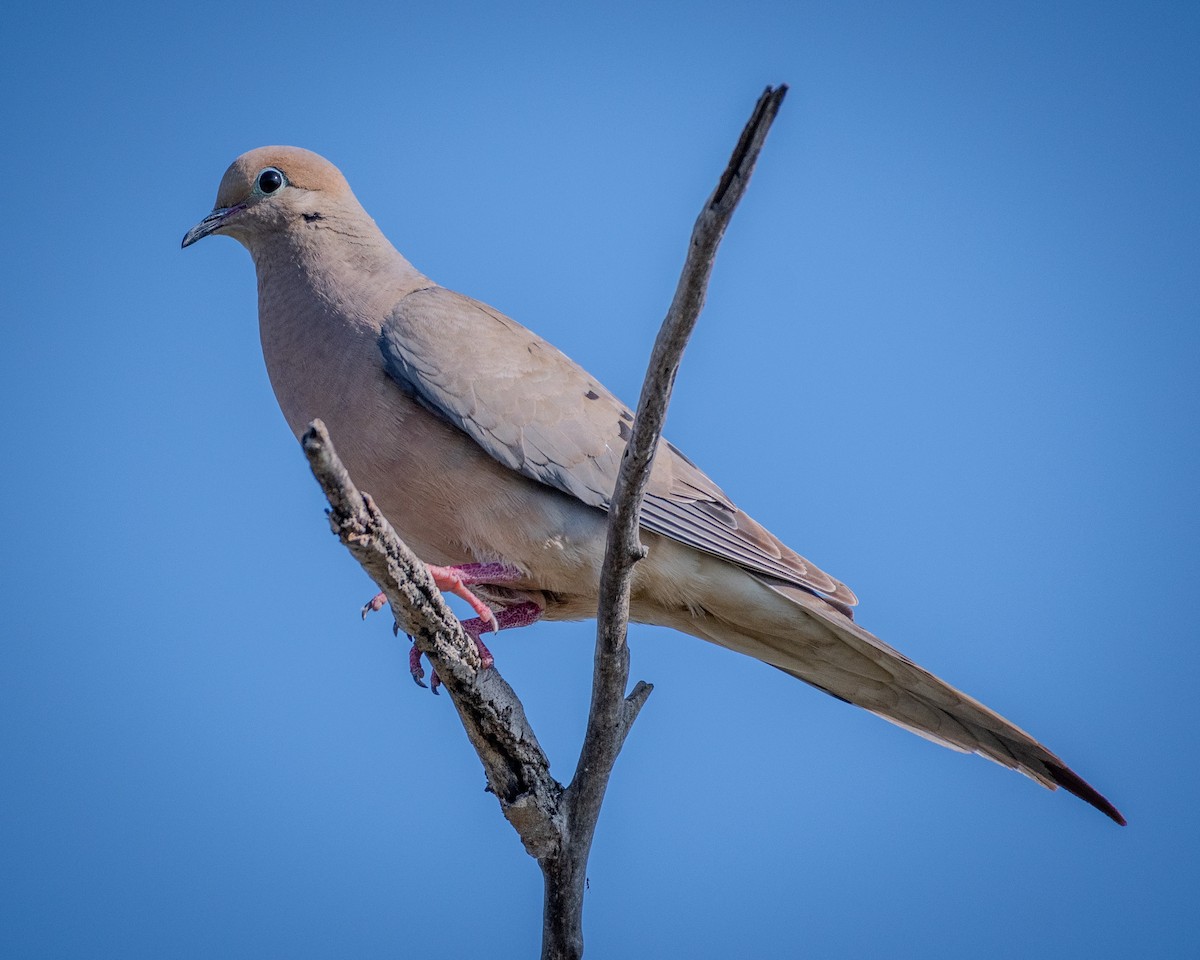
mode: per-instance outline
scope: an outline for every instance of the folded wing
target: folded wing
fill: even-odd
[[[432,286],[408,295],[395,306],[383,328],[379,342],[386,370],[396,383],[425,407],[463,430],[494,458],[519,473],[571,495],[589,505],[606,511],[633,420],[632,412],[580,366],[535,334],[484,304],[441,287]],[[848,607],[858,602],[852,591],[783,544],[730,501],[720,488],[669,442],[661,442],[642,511],[642,524],[648,529],[744,567],[823,594]]]

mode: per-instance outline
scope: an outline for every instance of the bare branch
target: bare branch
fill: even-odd
[[[549,762],[534,736],[519,699],[496,670],[481,670],[476,648],[447,607],[426,568],[401,541],[369,497],[356,489],[338,458],[323,423],[315,420],[301,440],[309,462],[329,501],[329,520],[335,533],[385,593],[399,625],[434,665],[482,762],[490,789],[531,856],[539,860],[544,876],[543,958],[579,958],[582,954],[582,907],[588,857],[606,787],[618,752],[653,687],[641,681],[625,696],[630,663],[626,639],[634,564],[646,554],[638,535],[641,506],[681,356],[702,308],[717,247],[745,189],[766,135],[788,88],[782,86],[764,91],[718,184],[697,219],[676,293],[653,349],[636,416],[612,498],[600,588],[594,678],[587,730],[574,778],[566,790],[549,774]]]
[[[386,595],[398,625],[429,658],[450,695],[469,738],[483,764],[488,784],[531,856],[541,858],[557,854],[563,835],[560,801],[562,788],[549,773],[549,762],[537,740],[514,691],[495,670],[481,670],[477,651],[438,591],[426,567],[399,538],[368,495],[359,492],[340,461],[323,422],[315,420],[301,440],[313,472],[330,502],[329,518],[332,529]]]
[[[555,861],[542,864],[547,886],[545,905],[547,918],[557,916],[557,926],[544,930],[543,958],[582,955],[582,910],[586,863],[608,780],[626,735],[653,687],[640,682],[628,697],[624,696],[630,670],[626,639],[634,564],[646,554],[638,535],[642,503],[682,355],[702,309],[718,245],[746,187],[767,134],[788,89],[783,85],[763,91],[717,186],[696,221],[676,293],[654,345],[637,412],[609,508],[606,552],[601,575],[593,688],[587,730],[576,773],[566,792],[567,843]]]

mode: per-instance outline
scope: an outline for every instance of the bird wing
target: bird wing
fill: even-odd
[[[593,507],[607,510],[634,414],[580,366],[537,335],[484,304],[444,288],[433,286],[410,293],[397,303],[381,329],[380,346],[386,370],[393,380],[425,407],[461,429],[497,461],[526,476],[568,494]],[[641,516],[643,527],[754,571],[820,592],[848,606],[858,602],[851,590],[790,549],[732,503],[714,482],[665,439],[657,452]]]

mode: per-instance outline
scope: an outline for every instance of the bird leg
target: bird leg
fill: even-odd
[[[491,631],[498,632],[501,627],[494,612],[466,587],[476,584],[500,584],[516,582],[524,578],[522,572],[513,566],[497,563],[474,563],[445,567],[428,565],[428,569],[439,590],[455,594],[470,604],[477,614],[489,623]]]
[[[466,587],[476,584],[500,584],[517,582],[525,576],[519,569],[500,562],[487,563],[472,563],[446,567],[427,564],[427,568],[439,591],[452,593],[465,600],[479,616],[490,622],[490,630],[496,632],[501,628],[493,611]],[[386,594],[380,592],[362,607],[361,614],[364,620],[368,613],[380,610],[387,602]]]
[[[494,617],[499,629],[506,629],[527,626],[537,621],[542,615],[542,608],[532,601],[523,601],[500,611]],[[494,657],[481,639],[481,634],[492,629],[491,623],[483,618],[473,618],[460,623],[464,630],[473,640],[479,653],[482,665],[485,669],[494,666]],[[420,686],[426,686],[423,682],[424,672],[421,666],[421,652],[415,645],[410,649],[409,660],[410,671],[415,682]],[[430,687],[433,693],[437,694],[441,681],[434,669],[430,677]]]

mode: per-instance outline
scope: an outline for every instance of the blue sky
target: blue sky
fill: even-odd
[[[428,276],[493,304],[552,340],[631,401],[675,282],[689,230],[761,88],[783,81],[792,89],[719,256],[707,306],[678,385],[667,434],[762,522],[860,594],[862,624],[1041,738],[1124,810],[1129,828],[987,762],[939,749],[748,660],[662,630],[632,631],[633,676],[657,685],[617,765],[592,856],[585,922],[589,956],[1191,957],[1197,869],[1197,627],[1200,358],[1199,14],[1186,4],[781,3],[614,5],[356,5],[264,4],[7,9],[3,24],[4,339],[0,375],[7,453],[0,489],[5,576],[0,579],[0,953],[7,957],[529,957],[538,949],[540,875],[499,813],[449,704],[413,687],[385,616],[358,622],[372,585],[327,532],[320,496],[273,400],[258,348],[252,264],[235,242],[217,238],[180,253],[180,236],[210,209],[221,172],[238,153],[269,142],[305,145],[337,161],[382,229]],[[491,644],[563,779],[574,766],[590,684],[591,625],[540,625]]]

